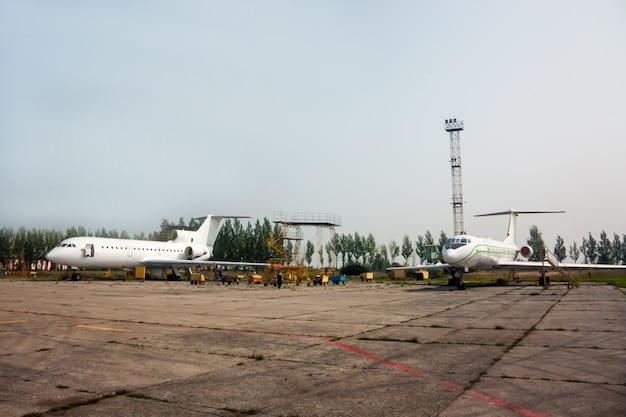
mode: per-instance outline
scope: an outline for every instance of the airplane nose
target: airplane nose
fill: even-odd
[[[455,249],[444,249],[442,255],[444,262],[448,263],[449,264],[453,264],[458,261],[458,256]]]
[[[52,262],[57,263],[58,257],[59,251],[58,253],[58,248],[54,248],[46,255],[46,259]]]

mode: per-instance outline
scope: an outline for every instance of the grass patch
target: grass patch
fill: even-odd
[[[69,389],[69,386],[60,384],[59,385],[55,385],[56,388],[61,389]]]

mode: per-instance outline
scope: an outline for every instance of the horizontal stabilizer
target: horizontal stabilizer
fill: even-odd
[[[474,217],[494,216],[501,215],[508,215],[510,216],[508,229],[507,236],[503,242],[507,243],[515,244],[515,235],[516,229],[515,224],[515,220],[518,214],[542,214],[559,213],[563,213],[566,211],[544,210],[522,210],[510,209],[505,211],[484,214],[476,215]]]
[[[476,217],[492,216],[503,215],[508,215],[515,214],[513,215],[522,214],[535,214],[558,213],[565,213],[565,211],[543,210],[521,210],[509,209],[509,210],[491,213],[481,214],[473,216]]]

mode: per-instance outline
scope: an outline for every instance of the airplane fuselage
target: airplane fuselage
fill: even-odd
[[[508,261],[512,261],[516,259],[520,251],[516,244],[496,240],[467,235],[460,235],[448,239],[442,250],[442,255],[445,262],[452,266],[460,268],[489,268],[496,265],[500,261],[504,260]]]
[[[81,268],[133,268],[144,264],[146,259],[176,260],[190,259],[190,243],[170,242],[90,237],[74,237],[66,239],[50,251],[47,256],[50,261],[60,264]]]

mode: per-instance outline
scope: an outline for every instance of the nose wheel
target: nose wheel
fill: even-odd
[[[463,271],[456,270],[452,270],[451,273],[450,278],[449,276],[448,286],[455,286],[460,290],[464,290],[466,289],[465,284],[463,281]]]

